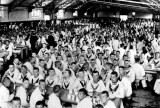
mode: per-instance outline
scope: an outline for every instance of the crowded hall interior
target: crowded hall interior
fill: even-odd
[[[160,0],[0,0],[0,108],[160,108]]]

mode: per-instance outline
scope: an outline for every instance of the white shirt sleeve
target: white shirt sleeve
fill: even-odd
[[[10,60],[11,55],[12,57],[13,50],[11,46],[9,46],[9,48],[7,50],[9,53],[7,57],[8,60]]]
[[[48,101],[48,108],[62,108],[62,106],[60,100],[55,97],[50,96],[49,100]]]

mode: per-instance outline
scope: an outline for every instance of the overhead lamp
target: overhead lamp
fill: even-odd
[[[77,9],[73,14],[73,16],[78,16],[78,14]]]
[[[134,17],[136,13],[134,12],[132,12],[132,14]]]
[[[84,15],[87,16],[87,12],[85,12]]]

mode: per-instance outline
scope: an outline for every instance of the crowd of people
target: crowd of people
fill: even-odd
[[[146,68],[157,69],[160,67],[160,36],[154,34],[155,26],[155,22],[148,20],[137,20],[130,22],[116,22],[110,19],[110,23],[106,22],[105,24],[85,22],[83,25],[65,24],[52,26],[50,29],[39,23],[36,29],[33,26],[29,27],[23,27],[23,25],[14,27],[12,25],[5,29],[8,31],[3,33],[0,40],[0,61],[2,62],[1,66],[3,66],[3,62],[9,62],[9,66],[4,73],[1,73],[0,94],[0,108],[46,108],[72,108],[72,105],[61,100],[60,95],[62,89],[73,91],[77,96],[77,104],[76,108],[130,108],[133,90],[134,89],[149,89],[155,91],[155,93],[160,94],[160,79],[155,79],[152,75],[145,72]],[[21,45],[22,46],[28,46],[32,52],[31,56],[25,61],[18,58],[15,54],[19,54],[21,52],[15,51],[16,47]],[[53,92],[48,92],[49,88]]]

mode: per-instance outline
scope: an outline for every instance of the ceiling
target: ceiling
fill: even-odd
[[[123,10],[138,11],[154,13],[159,14],[160,12],[160,1],[158,0],[0,0],[0,5],[8,6],[10,11],[11,11],[17,7],[27,7],[31,8],[38,7],[44,8],[45,11],[47,11],[59,9],[68,9],[79,10],[84,12],[86,11],[93,12],[101,10],[112,9]]]

